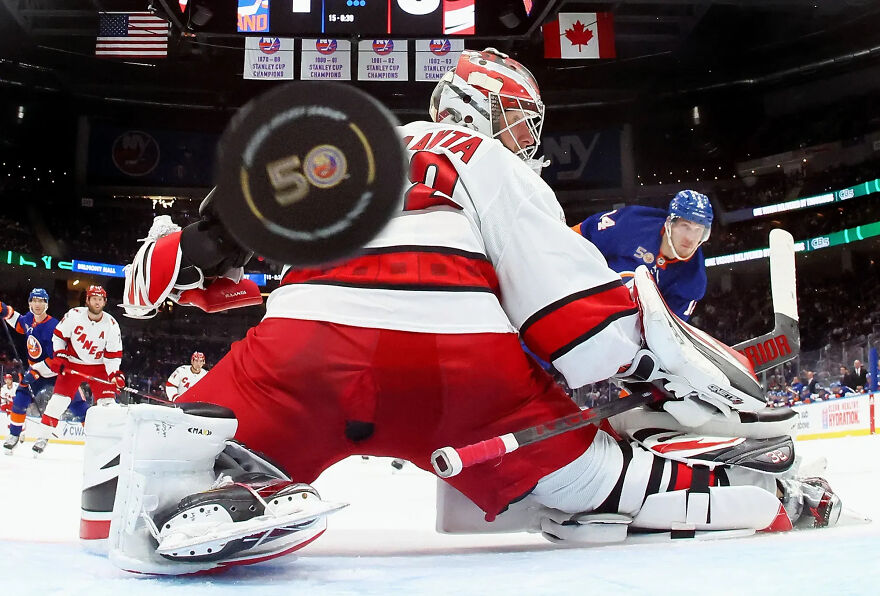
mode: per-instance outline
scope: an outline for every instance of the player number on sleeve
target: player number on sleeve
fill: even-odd
[[[603,215],[600,219],[597,226],[598,231],[602,231],[608,228],[613,227],[616,223],[610,216],[616,212],[616,210],[610,212]]]

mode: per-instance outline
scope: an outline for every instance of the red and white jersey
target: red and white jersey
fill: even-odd
[[[198,373],[193,372],[191,365],[182,365],[176,369],[167,380],[165,389],[167,395],[170,400],[174,401],[181,395],[203,378],[204,378],[208,371],[203,367]]]
[[[90,320],[87,307],[77,307],[68,311],[54,331],[53,346],[56,354],[61,350],[66,350],[70,363],[92,365],[103,364],[108,375],[119,370],[123,352],[120,327],[114,317],[106,312],[102,312],[101,318],[97,321]]]
[[[631,361],[640,344],[638,312],[619,276],[610,269],[594,245],[568,228],[553,189],[500,142],[461,126],[417,121],[399,128],[409,162],[409,183],[402,196],[403,210],[357,257],[331,268],[285,270],[281,285],[268,298],[266,318],[278,317],[325,321],[355,326],[443,334],[486,333],[519,333],[531,350],[563,372],[572,388],[609,377]]]
[[[7,387],[6,383],[2,383],[2,386],[0,386],[0,405],[8,403],[12,403],[14,396],[19,384],[15,382],[13,382],[11,387]]]

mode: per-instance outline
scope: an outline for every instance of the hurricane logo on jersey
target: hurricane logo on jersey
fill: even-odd
[[[386,55],[392,52],[394,48],[393,40],[388,39],[380,40],[373,40],[372,44],[372,48],[375,53],[381,55]]]
[[[447,54],[451,51],[451,44],[449,39],[434,40],[432,39],[429,43],[429,50],[434,54],[438,56],[443,56]]]
[[[261,37],[258,44],[260,49],[262,53],[271,55],[277,52],[281,48],[280,39],[276,37],[274,38],[263,38]]]
[[[303,167],[305,175],[312,184],[319,188],[328,188],[336,185],[347,175],[347,162],[344,154],[337,147],[330,145],[320,145],[309,151],[305,158]]]
[[[315,47],[318,52],[323,55],[328,55],[334,53],[337,49],[337,39],[316,39]]]
[[[32,335],[27,337],[26,346],[29,357],[33,360],[38,359],[42,355],[43,351],[42,346],[37,338]]]
[[[123,173],[130,176],[143,176],[153,171],[159,163],[160,151],[157,141],[148,133],[141,131],[126,131],[114,140],[111,150],[111,155],[114,165]]]

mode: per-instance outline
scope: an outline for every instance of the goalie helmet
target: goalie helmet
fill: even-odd
[[[517,61],[493,48],[488,48],[482,51],[463,50],[455,68],[444,75],[435,88],[431,98],[429,111],[432,121],[453,123],[467,127],[494,138],[511,129],[520,122],[522,118],[510,117],[516,112],[522,112],[535,143],[523,147],[514,136],[517,146],[516,155],[528,163],[533,159],[537,151],[545,108],[541,100],[536,80],[529,70]]]

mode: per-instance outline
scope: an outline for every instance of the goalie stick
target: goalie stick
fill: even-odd
[[[440,478],[449,478],[458,474],[465,468],[500,457],[521,447],[591,424],[632,409],[662,399],[664,391],[644,382],[625,386],[633,395],[602,405],[518,431],[498,436],[460,448],[444,447],[432,452],[431,459],[433,468]],[[733,347],[748,357],[757,374],[797,357],[800,345],[796,295],[793,239],[790,233],[780,229],[773,229],[770,234],[770,261],[771,295],[774,310],[775,326],[771,332],[740,343]]]
[[[798,355],[800,347],[796,286],[794,240],[790,233],[781,229],[772,229],[769,238],[769,249],[771,296],[774,313],[774,329],[768,333],[739,343],[732,347],[748,358],[757,374],[794,359]]]

